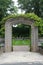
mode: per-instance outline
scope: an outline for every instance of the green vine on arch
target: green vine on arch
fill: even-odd
[[[11,18],[15,18],[14,19],[21,17],[21,18],[25,18],[35,21],[34,24],[36,26],[43,26],[43,20],[39,17],[33,13],[29,13],[25,14],[21,14],[15,15],[16,14],[12,15],[11,15],[5,18],[3,18],[2,23],[3,25],[6,21],[7,20]]]
[[[3,19],[0,23],[2,26],[2,28],[0,30],[0,34],[3,38],[4,37],[5,31],[5,23],[8,19],[13,18],[15,19],[18,18],[22,17],[20,18],[31,19],[29,20],[34,21],[34,25],[37,26],[43,26],[43,19],[42,19],[33,13],[29,13],[25,14],[19,14],[15,15],[14,13],[14,15],[10,15],[7,17],[3,18]]]

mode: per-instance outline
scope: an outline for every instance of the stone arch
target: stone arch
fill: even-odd
[[[12,26],[13,24],[17,24],[22,23],[22,24],[31,25],[31,51],[35,51],[34,52],[38,50],[38,27],[36,26],[34,26],[34,21],[32,20],[21,17],[15,19],[13,18],[11,18],[6,21],[5,26],[5,52],[10,52],[12,47]]]

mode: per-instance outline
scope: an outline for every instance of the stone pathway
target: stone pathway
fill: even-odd
[[[38,53],[30,52],[24,51],[26,52],[16,52],[4,53],[1,55],[0,56],[0,65],[43,65],[43,55],[42,55]]]

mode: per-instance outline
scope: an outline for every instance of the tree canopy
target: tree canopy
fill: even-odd
[[[0,0],[0,21],[6,16],[12,13],[16,13],[17,11],[16,12],[17,9],[15,5],[14,7],[14,2],[11,0]]]
[[[14,4],[13,0],[0,0],[0,34],[1,36],[4,36],[4,33],[5,33],[5,27],[4,27],[4,24],[2,23],[2,19],[8,16],[8,15],[17,13],[17,7]],[[2,23],[2,24],[1,24]],[[3,25],[2,24],[3,24]]]
[[[33,12],[40,17],[43,17],[43,0],[18,0],[19,8],[20,8],[26,12],[24,13],[28,13]]]
[[[12,33],[13,37],[29,37],[30,39],[31,31],[31,26],[23,24],[18,24],[17,27],[12,27]]]

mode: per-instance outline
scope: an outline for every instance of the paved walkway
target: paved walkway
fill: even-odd
[[[43,55],[42,55],[38,53],[28,52],[24,51],[26,52],[14,52],[8,53],[4,53],[1,55],[0,56],[0,65],[43,65]]]

